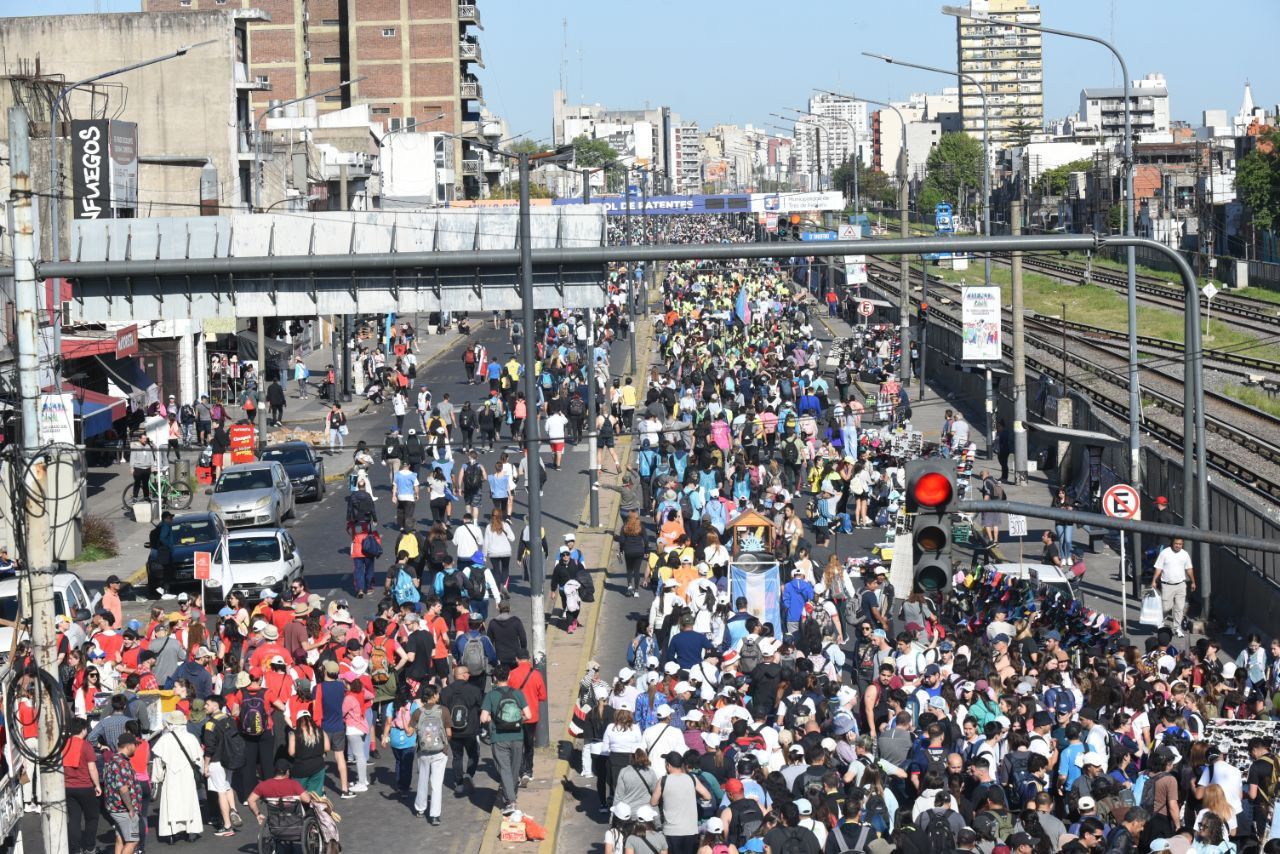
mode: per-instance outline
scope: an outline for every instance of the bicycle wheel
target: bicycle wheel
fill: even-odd
[[[124,488],[122,495],[122,507],[127,512],[131,511],[134,503],[133,498],[133,486],[130,484]]]
[[[169,485],[169,490],[167,499],[172,506],[178,509],[187,509],[191,506],[193,495],[191,487],[188,483],[182,482],[177,482]]]

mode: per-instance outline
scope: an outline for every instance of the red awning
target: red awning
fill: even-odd
[[[95,337],[89,338],[64,336],[61,341],[63,358],[86,358],[98,355],[114,355],[116,344],[115,336],[101,338]]]

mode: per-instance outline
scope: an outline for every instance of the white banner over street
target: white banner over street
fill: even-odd
[[[998,362],[1002,359],[1001,292],[1000,287],[971,286],[962,288],[962,360],[977,362]]]

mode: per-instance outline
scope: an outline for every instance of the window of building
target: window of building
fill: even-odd
[[[394,37],[396,34],[396,28],[392,27],[382,28],[382,37]]]
[[[321,24],[323,26],[339,26],[340,24],[339,19],[322,19]]]
[[[336,57],[328,56],[323,58],[323,64],[341,64],[341,57]]]
[[[410,132],[416,131],[417,123],[417,118],[410,116],[405,119],[404,125],[406,130]]]
[[[217,5],[226,5],[227,0],[214,0],[216,6]]]
[[[179,5],[183,7],[190,7],[192,4],[192,0],[180,0]]]
[[[386,115],[390,113],[390,108],[385,106],[381,107],[373,107],[371,111],[373,114],[380,115]]]
[[[447,164],[446,153],[446,137],[436,137],[435,142],[434,150],[435,165],[437,169],[441,169],[446,168]]]
[[[257,83],[261,85],[266,85],[270,83],[268,75],[257,75],[256,78]]]
[[[401,119],[398,117],[392,117],[390,120],[390,130],[393,132],[399,131],[401,128]]]
[[[332,94],[330,95],[326,95],[324,100],[327,102],[342,102],[342,95],[338,94]]]

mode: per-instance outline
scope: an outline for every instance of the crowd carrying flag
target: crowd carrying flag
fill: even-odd
[[[741,288],[738,293],[735,306],[735,313],[744,326],[749,326],[751,322],[751,309],[746,296],[745,288]]]

